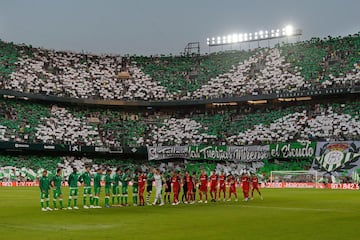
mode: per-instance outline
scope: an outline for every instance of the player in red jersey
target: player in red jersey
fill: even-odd
[[[228,182],[230,187],[229,188],[229,197],[227,201],[231,201],[231,199],[232,193],[235,197],[235,200],[237,203],[238,199],[238,198],[236,190],[236,181],[234,176],[230,175],[228,178]]]
[[[174,197],[172,205],[178,205],[180,203],[179,200],[180,184],[180,179],[176,171],[174,171],[173,174],[173,176],[171,180],[172,184]]]
[[[212,199],[211,201],[214,202],[216,201],[217,192],[218,178],[217,173],[216,175],[215,169],[210,177],[210,195]]]
[[[207,203],[208,198],[207,191],[208,178],[206,174],[204,169],[202,169],[201,174],[199,179],[200,181],[200,193],[199,191],[200,198],[199,203],[203,203],[202,202],[203,193],[205,195],[205,199],[207,199],[203,202],[206,203]]]
[[[250,180],[249,176],[245,173],[244,172],[241,178],[243,192],[244,198],[243,202],[244,201],[248,201],[249,197],[250,184]]]
[[[146,178],[142,172],[143,171],[138,170],[138,179],[139,195],[139,206],[144,206],[144,194],[146,182]]]
[[[193,183],[192,178],[188,171],[186,171],[185,176],[186,183],[185,183],[187,186],[187,202],[191,203],[192,205],[193,203]]]
[[[262,194],[261,193],[259,189],[259,182],[257,177],[256,174],[252,174],[251,180],[252,186],[251,199],[253,199],[254,194],[254,190],[256,190],[257,191],[259,195],[261,200],[263,200]]]
[[[193,203],[193,199],[192,201],[193,195],[193,183],[192,178],[187,170],[185,173],[185,183],[187,188],[187,192],[186,201],[185,203]]]
[[[226,177],[223,170],[222,170],[220,175],[219,178],[219,187],[218,198],[220,201],[221,197],[221,192],[223,192],[223,201],[225,201],[226,197]]]

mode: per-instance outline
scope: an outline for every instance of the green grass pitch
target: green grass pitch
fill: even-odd
[[[26,240],[35,239],[39,240],[50,239],[155,239],[252,239],[259,240],[284,239],[288,240],[307,239],[359,239],[360,197],[358,191],[346,190],[285,189],[262,189],[264,200],[257,198],[249,202],[219,202],[215,203],[171,206],[167,205],[162,207],[156,206],[91,209],[69,210],[46,212],[40,212],[39,190],[35,187],[13,188],[1,187],[0,192],[0,239],[21,239]],[[64,203],[67,204],[67,188],[64,188]],[[101,201],[102,205],[104,196],[102,192]],[[79,202],[81,207],[82,200],[80,196]]]

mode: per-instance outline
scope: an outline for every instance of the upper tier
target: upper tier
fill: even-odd
[[[0,41],[0,80],[1,88],[27,93],[35,93],[65,97],[89,99],[163,101],[197,99],[264,94],[282,91],[294,92],[299,90],[360,85],[360,34],[340,38],[314,39],[293,44],[286,44],[272,48],[261,48],[249,51],[232,51],[215,53],[199,56],[160,56],[156,57],[132,56],[125,61],[118,56],[86,54],[51,50],[22,45],[17,45]],[[124,65],[130,74],[130,79],[118,79],[118,75]]]

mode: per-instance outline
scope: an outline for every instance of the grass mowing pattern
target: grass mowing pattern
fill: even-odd
[[[264,201],[257,199],[249,202],[223,202],[202,204],[155,207],[151,206],[102,209],[91,209],[69,210],[46,212],[40,212],[39,191],[36,187],[26,187],[13,188],[1,187],[0,192],[0,236],[9,237],[13,240],[18,239],[157,239],[265,239],[289,240],[306,239],[357,239],[359,234],[358,221],[360,215],[359,192],[347,190],[284,189],[263,189]],[[68,189],[64,188],[65,195],[63,200],[67,199]],[[103,204],[104,193],[102,192],[101,204]],[[82,202],[81,196],[78,202]]]

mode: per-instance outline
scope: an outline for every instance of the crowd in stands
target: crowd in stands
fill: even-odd
[[[351,36],[334,38],[317,39],[289,44],[278,45],[272,48],[262,48],[251,50],[221,52],[198,56],[139,56],[123,57],[111,55],[98,55],[49,50],[22,45],[16,45],[0,41],[0,84],[2,88],[23,92],[52,95],[63,97],[94,99],[162,101],[197,99],[264,94],[276,92],[295,91],[307,89],[334,88],[360,85],[360,35],[356,34]],[[120,77],[122,71],[127,71],[131,77],[125,79]]]
[[[68,144],[117,147],[122,146],[128,146],[132,147],[148,145],[152,146],[167,145],[165,146],[198,144],[209,145],[252,145],[291,141],[307,141],[359,140],[360,134],[360,102],[356,101],[341,103],[315,104],[280,106],[253,107],[247,106],[239,106],[232,108],[218,108],[207,110],[192,109],[188,110],[150,111],[131,112],[122,110],[101,108],[89,108],[82,106],[65,106],[49,105],[18,100],[1,100],[0,105],[0,140],[17,142],[55,144]]]

